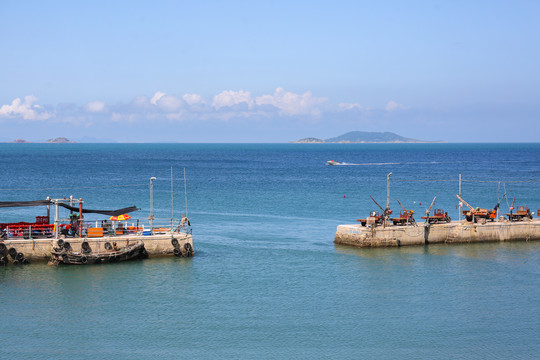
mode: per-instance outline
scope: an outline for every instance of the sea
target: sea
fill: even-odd
[[[460,219],[458,193],[473,207],[493,208],[498,203],[502,215],[512,206],[528,205],[536,217],[540,204],[540,143],[431,144],[0,144],[0,201],[40,200],[47,198],[82,198],[86,209],[116,209],[135,205],[141,209],[131,216],[145,222],[150,212],[150,177],[157,178],[152,182],[153,210],[159,224],[187,215],[192,225],[195,254],[192,258],[161,257],[139,261],[88,266],[48,266],[46,262],[0,267],[0,358],[5,359],[480,359],[531,359],[540,357],[540,244],[536,242],[495,243],[363,249],[334,245],[337,225],[354,223],[378,208],[372,198],[384,209],[387,200],[395,215],[404,207],[413,210],[418,221],[428,207],[446,210],[454,221]],[[45,214],[45,208],[0,208],[0,222],[29,221]],[[328,167],[327,160],[339,161],[342,165]]]

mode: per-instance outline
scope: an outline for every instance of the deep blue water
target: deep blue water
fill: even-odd
[[[472,206],[493,207],[506,190],[501,207],[505,212],[515,196],[516,204],[540,210],[540,144],[0,144],[0,166],[4,170],[0,186],[0,201],[27,200],[69,196],[82,197],[87,208],[118,208],[133,205],[140,206],[139,218],[149,215],[149,178],[154,175],[154,207],[159,219],[171,217],[170,171],[173,167],[175,214],[185,213],[183,169],[186,169],[189,214],[193,228],[196,257],[188,259],[162,258],[145,261],[83,267],[52,267],[38,263],[23,267],[8,266],[0,269],[1,339],[0,358],[257,358],[343,358],[502,359],[538,357],[540,347],[537,339],[540,328],[540,247],[538,243],[483,244],[384,249],[357,249],[333,245],[333,237],[338,224],[350,223],[376,209],[369,194],[385,207],[387,174],[391,171],[391,207],[398,212],[396,198],[419,215],[437,195],[435,208],[445,208],[453,218],[457,218],[458,173],[463,174],[462,195]],[[40,208],[0,209],[0,222],[23,220],[31,221]],[[330,159],[356,165],[325,166]]]

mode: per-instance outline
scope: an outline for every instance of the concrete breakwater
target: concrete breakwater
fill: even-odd
[[[105,243],[115,243],[120,247],[142,240],[146,250],[150,256],[156,256],[173,255],[176,248],[182,252],[176,256],[186,256],[186,249],[193,249],[193,239],[191,234],[181,233],[166,233],[161,235],[157,234],[147,236],[131,235],[95,238],[76,238],[68,237],[61,240],[69,243],[74,252],[82,252],[83,243],[86,242],[94,252],[106,252]],[[1,241],[8,249],[14,248],[18,253],[22,253],[24,257],[30,261],[42,260],[47,262],[51,257],[51,252],[57,245],[58,239],[54,238],[46,239],[42,238],[36,239],[28,239],[14,238]],[[178,245],[175,247],[173,243],[173,239],[178,240]]]
[[[524,221],[514,222],[506,221],[481,223],[459,222],[455,221],[442,224],[433,224],[417,223],[416,225],[402,226],[389,225],[385,226],[369,227],[362,226],[361,224],[339,225],[336,232],[334,242],[338,244],[360,247],[386,247],[433,244],[442,243],[471,243],[517,241],[540,241],[540,219]]]

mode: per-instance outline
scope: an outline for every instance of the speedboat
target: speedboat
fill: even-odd
[[[328,162],[327,160],[327,165],[341,165],[341,163],[334,160],[329,160]]]

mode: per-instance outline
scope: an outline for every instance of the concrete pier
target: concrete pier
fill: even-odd
[[[193,250],[193,238],[191,234],[181,233],[168,233],[157,235],[142,236],[135,234],[131,235],[95,238],[73,238],[71,237],[63,238],[64,241],[68,241],[75,252],[82,252],[82,242],[88,242],[93,252],[101,252],[106,250],[104,246],[106,242],[112,243],[116,242],[119,247],[142,240],[150,257],[155,256],[173,255],[174,247],[171,242],[173,238],[178,240],[180,249],[184,249],[185,244],[188,242]],[[23,253],[25,258],[31,261],[42,260],[50,260],[52,248],[56,246],[57,239],[28,239],[12,238],[2,241],[8,249],[13,247],[19,252]]]
[[[416,225],[400,226],[389,225],[385,226],[370,227],[360,226],[362,224],[338,225],[334,243],[359,247],[385,247],[419,245],[442,243],[466,243],[520,241],[540,241],[540,219],[529,220],[516,222],[503,221],[489,222],[484,224],[454,221],[450,223],[434,224],[417,223]]]

